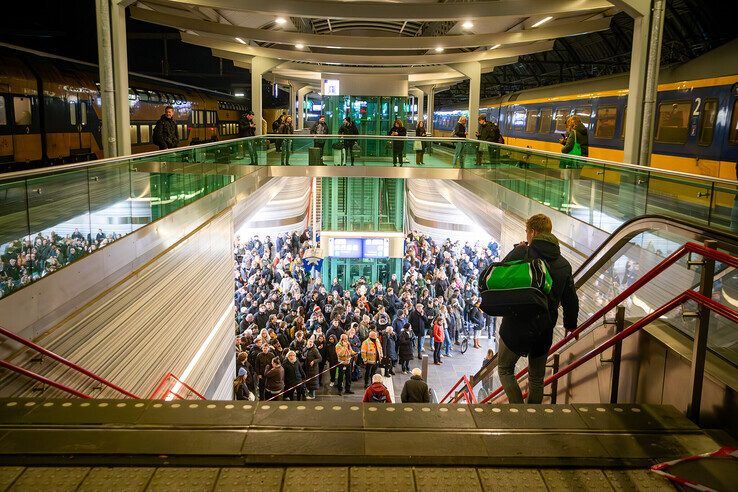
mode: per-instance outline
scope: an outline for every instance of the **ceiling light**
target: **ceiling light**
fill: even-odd
[[[474,26],[474,24],[470,21],[466,21],[462,24],[462,28],[467,30],[473,28]]]
[[[235,37],[235,40],[240,43],[243,44],[247,44],[243,39],[239,37]]]
[[[296,43],[298,44],[295,44],[295,48],[300,50],[304,48],[305,47],[304,44],[300,43]]]
[[[444,51],[444,48],[442,47],[436,47],[435,50],[436,53],[440,53]]]
[[[493,50],[498,48],[502,45],[501,44],[497,44],[493,46],[488,49]]]
[[[548,16],[538,21],[531,26],[532,28],[536,28],[553,19],[553,17],[552,16]]]
[[[244,97],[244,93],[242,92],[237,92],[233,95],[236,97]]]
[[[285,18],[281,17],[277,17],[275,20],[275,23],[279,25],[283,25],[287,22]]]

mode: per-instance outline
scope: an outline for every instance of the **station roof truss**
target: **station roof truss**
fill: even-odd
[[[411,85],[462,81],[465,77],[452,68],[454,64],[475,61],[482,63],[482,99],[533,87],[625,72],[629,69],[633,20],[623,9],[629,4],[623,0],[497,0],[493,1],[431,0],[389,1],[279,0],[118,0],[130,4],[133,19],[178,29],[183,42],[212,49],[213,56],[234,61],[234,66],[248,68],[254,56],[273,58],[284,62],[271,71],[276,75],[294,80],[313,81],[320,78],[320,73],[370,73],[407,74]],[[696,0],[668,0],[663,55],[670,61],[685,61],[703,53],[704,33],[709,32],[709,16]],[[464,101],[467,92],[463,84],[456,84],[437,101],[437,107]]]

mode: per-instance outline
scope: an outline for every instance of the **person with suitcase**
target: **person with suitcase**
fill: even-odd
[[[318,121],[314,123],[310,129],[310,134],[315,135],[325,135],[329,134],[329,129],[324,115],[321,115]],[[323,156],[326,139],[314,139],[314,148],[318,148],[318,154],[319,162],[314,164],[313,161],[312,155],[311,153],[310,165],[323,164]]]

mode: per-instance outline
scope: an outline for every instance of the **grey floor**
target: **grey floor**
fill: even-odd
[[[460,347],[452,345],[451,357],[442,357],[443,364],[437,366],[432,363],[433,352],[426,339],[425,353],[429,356],[428,374],[427,381],[431,389],[435,390],[439,402],[463,375],[471,376],[478,371],[489,347],[496,350],[496,342],[494,338],[490,341],[485,335],[480,338],[481,348],[474,349],[469,339],[469,347],[464,355],[459,352]],[[351,390],[356,394],[339,396],[337,390],[329,385],[330,381],[329,375],[325,374],[323,378],[323,387],[318,391],[316,400],[337,401],[361,401],[364,392],[363,371],[362,376],[358,381],[352,382]],[[391,377],[391,383],[396,402],[400,402],[400,396],[404,383],[411,377],[401,373],[399,363],[395,367],[395,375]],[[421,367],[421,360],[414,358],[410,364],[410,368]]]

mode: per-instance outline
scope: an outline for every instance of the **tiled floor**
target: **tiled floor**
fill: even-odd
[[[428,376],[427,381],[429,385],[436,393],[438,400],[442,399],[459,379],[464,375],[471,376],[478,371],[487,352],[488,348],[496,348],[496,341],[487,339],[486,335],[480,339],[481,348],[475,350],[470,339],[468,349],[464,355],[459,352],[459,346],[452,346],[451,357],[443,357],[443,364],[439,366],[433,365],[432,360],[433,353],[426,340],[426,349],[424,353],[429,356]],[[339,396],[336,389],[330,386],[328,373],[324,375],[324,385],[317,393],[319,400],[340,401],[361,401],[364,390],[363,376],[357,381],[353,382],[351,388],[356,394]],[[399,363],[395,367],[395,375],[391,378],[395,397],[395,401],[399,402],[402,389],[404,384],[410,377],[401,373]],[[421,360],[414,358],[410,365],[411,369],[415,367],[421,367]]]

